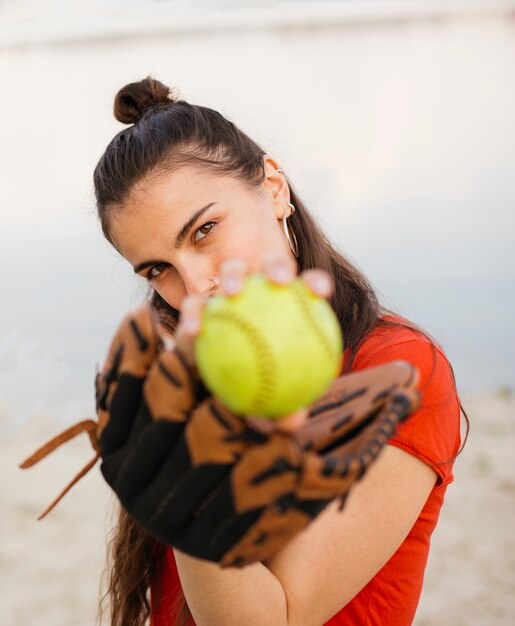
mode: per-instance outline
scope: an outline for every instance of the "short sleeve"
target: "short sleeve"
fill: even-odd
[[[419,369],[420,377],[421,406],[399,428],[397,434],[388,442],[412,454],[432,467],[438,475],[437,484],[447,484],[453,481],[452,467],[453,458],[459,450],[460,440],[460,406],[449,362],[440,347],[413,330],[390,328],[364,342],[357,352],[352,369],[354,371],[379,365],[398,359],[409,361]]]

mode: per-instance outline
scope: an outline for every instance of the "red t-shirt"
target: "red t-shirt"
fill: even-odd
[[[356,355],[350,371],[356,371],[398,359],[405,359],[416,365],[420,372],[421,406],[405,423],[401,424],[396,435],[390,440],[390,444],[398,447],[422,460],[434,469],[438,477],[425,505],[411,531],[395,553],[385,565],[352,600],[323,626],[409,626],[413,620],[421,592],[431,536],[437,522],[447,486],[453,479],[452,462],[444,463],[455,455],[460,446],[460,408],[447,359],[440,348],[432,345],[426,338],[410,329],[395,327],[375,329],[365,338]],[[180,586],[173,550],[167,546],[160,580],[155,582],[151,590],[151,626],[170,626],[171,609]],[[400,317],[384,316],[387,320],[407,323]]]

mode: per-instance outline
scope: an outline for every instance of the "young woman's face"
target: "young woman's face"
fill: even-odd
[[[184,166],[172,173],[138,186],[122,210],[112,213],[111,230],[114,242],[120,252],[131,264],[137,274],[147,279],[165,301],[179,311],[185,296],[193,295],[210,296],[213,290],[213,279],[218,280],[220,264],[227,259],[240,259],[246,262],[250,274],[261,270],[265,255],[272,253],[285,256],[291,264],[293,256],[281,227],[280,219],[291,214],[289,191],[285,178],[278,170],[277,162],[266,156],[264,162],[266,177],[258,192],[252,191],[242,182],[234,178],[210,173],[194,166]]]

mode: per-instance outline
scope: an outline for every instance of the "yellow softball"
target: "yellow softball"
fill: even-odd
[[[253,274],[245,278],[241,293],[229,296],[220,293],[207,302],[203,309],[201,330],[195,341],[194,348],[198,370],[207,388],[235,413],[242,415],[277,419],[313,402],[326,391],[333,379],[339,374],[343,349],[343,340],[338,320],[332,308],[325,299],[313,293],[301,278],[297,277],[286,285],[272,283],[264,274]]]

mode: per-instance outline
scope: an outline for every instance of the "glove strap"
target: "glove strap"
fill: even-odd
[[[63,497],[95,464],[100,456],[100,450],[96,435],[98,424],[96,421],[89,419],[80,422],[68,428],[54,437],[39,448],[19,465],[20,468],[25,469],[31,467],[47,456],[64,443],[70,440],[83,432],[87,432],[96,454],[78,473],[46,509],[37,518],[38,521],[44,518],[58,503]]]

